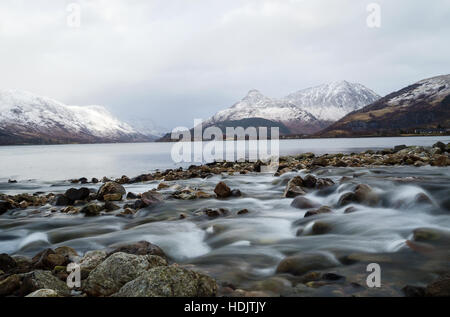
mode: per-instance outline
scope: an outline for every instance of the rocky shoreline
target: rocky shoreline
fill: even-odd
[[[224,281],[218,281],[204,274],[178,264],[168,258],[161,248],[147,241],[140,241],[102,250],[93,250],[80,255],[72,248],[65,246],[41,251],[32,258],[4,254],[0,254],[0,296],[52,297],[57,296],[117,296],[123,297],[148,296],[253,296],[299,296],[304,288],[313,289],[336,284],[343,289],[350,288],[361,296],[365,296],[364,287],[334,272],[326,272],[336,264],[327,257],[318,255],[304,256],[288,255],[278,264],[276,275],[262,286],[244,290]],[[216,175],[246,175],[260,172],[263,162],[218,162],[182,169],[159,171],[130,178],[126,176],[116,179],[88,180],[84,178],[68,181],[75,186],[62,193],[45,193],[6,195],[0,194],[0,214],[13,215],[18,213],[28,215],[39,214],[48,217],[58,213],[76,216],[95,217],[106,215],[133,219],[141,209],[157,207],[169,200],[193,201],[212,198],[227,200],[245,197],[239,188],[230,188],[225,180],[218,182],[212,191],[197,186],[183,187],[177,181],[193,179],[206,179]],[[326,167],[431,166],[450,167],[450,145],[439,142],[431,147],[403,146],[377,151],[367,151],[363,153],[315,155],[311,153],[282,157],[275,177],[301,170],[310,174],[289,178],[282,197],[293,198],[291,206],[300,209],[307,209],[304,219],[333,213],[333,207],[318,204],[303,196],[308,193],[325,190],[336,183],[333,179],[311,175],[315,170]],[[421,254],[443,254],[442,258],[448,257],[449,236],[444,232],[428,229],[416,230],[407,244],[410,249]],[[345,208],[345,214],[358,211],[352,204],[374,206],[380,203],[380,197],[368,184],[358,184],[353,190],[340,195],[337,207]],[[439,276],[427,285],[404,285],[403,296],[450,296],[450,272],[439,272]],[[201,217],[213,219],[233,213],[237,217],[246,215],[250,211],[244,208],[233,211],[223,208],[203,208],[193,213],[181,213],[172,220]],[[67,267],[70,263],[78,263],[81,269],[81,287],[70,290],[66,283],[68,275]],[[124,186],[142,182],[157,182],[157,188],[141,193],[127,192]],[[290,294],[276,291],[285,284],[284,275],[295,276],[295,292]],[[326,234],[330,229],[328,224],[317,219],[311,229],[313,235]],[[366,255],[361,261],[361,255],[352,257],[347,255],[340,259],[341,263],[368,262],[378,255]],[[421,204],[432,204],[431,198],[419,193],[414,199]],[[303,221],[299,219],[297,235],[302,235],[305,229]],[[98,190],[82,186],[85,184],[101,184]],[[344,183],[348,180],[344,175],[338,183]],[[334,296],[346,295],[338,292]]]

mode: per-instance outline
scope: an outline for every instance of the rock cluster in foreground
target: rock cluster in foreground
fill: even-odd
[[[76,251],[68,247],[64,247],[53,250],[48,249],[41,252],[31,259],[20,257],[11,257],[6,254],[0,254],[0,296],[55,297],[79,296],[84,297],[105,297],[109,296],[124,297],[205,297],[216,296],[218,288],[215,280],[208,276],[184,268],[175,264],[169,264],[162,250],[158,247],[145,241],[121,246],[111,251],[97,250],[88,252],[81,258]],[[66,282],[68,277],[67,266],[71,263],[76,263],[80,266],[81,288],[70,289]]]

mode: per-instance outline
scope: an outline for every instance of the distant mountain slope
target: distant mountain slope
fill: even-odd
[[[341,81],[302,90],[280,99],[276,99],[265,96],[257,90],[250,90],[248,94],[241,100],[229,108],[218,112],[204,123],[205,126],[212,125],[218,125],[219,123],[254,118],[260,118],[284,124],[289,130],[289,134],[312,134],[321,130],[350,112],[359,109],[376,100],[380,97],[377,94],[360,84],[355,84],[344,81]]]
[[[381,96],[361,84],[344,81],[339,81],[310,88],[304,89],[289,95],[284,99],[290,102],[314,115],[318,120],[332,122],[339,120],[347,114],[353,111],[357,110],[378,100]]]
[[[68,106],[49,98],[38,96],[28,92],[10,90],[8,91],[0,91],[0,144],[39,144],[117,142],[124,142],[147,141],[148,137],[136,132],[133,128],[114,117],[102,106]]]
[[[417,128],[423,128],[450,127],[450,75],[443,75],[423,80],[388,95],[362,109],[351,113],[329,127],[317,135],[330,137],[341,136],[366,135],[391,135],[398,134],[403,130],[409,130]]]

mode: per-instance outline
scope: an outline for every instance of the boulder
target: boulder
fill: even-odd
[[[0,215],[4,214],[5,213],[10,209],[12,209],[13,206],[12,206],[10,202],[2,200],[0,200]]]
[[[107,252],[102,250],[95,250],[93,251],[88,251],[81,259],[79,263],[81,271],[82,276],[82,280],[84,276],[85,277],[101,263],[105,260],[107,256]]]
[[[47,249],[42,251],[35,255],[32,259],[32,266],[34,269],[51,270],[56,266],[62,266],[66,264],[67,263],[66,259],[63,255],[59,254],[56,254],[54,250],[50,249]]]
[[[71,204],[72,203],[71,200],[64,195],[58,194],[60,195],[56,195],[55,200],[55,206],[67,206]]]
[[[55,291],[51,289],[41,289],[35,291],[30,294],[25,296],[26,297],[36,297],[40,298],[51,297],[59,297],[58,293]]]
[[[15,260],[7,254],[0,254],[0,270],[5,271],[3,272],[8,272],[13,269],[17,268],[17,264]]]
[[[231,189],[223,182],[219,182],[216,186],[214,190],[214,191],[218,198],[226,198],[231,196]]]
[[[141,201],[145,207],[149,207],[160,204],[161,203],[165,200],[164,199],[163,195],[155,191],[147,191],[141,195]],[[144,207],[139,207],[142,208]]]
[[[358,203],[370,206],[374,206],[378,204],[380,201],[379,195],[375,193],[371,187],[365,184],[361,184],[357,185],[354,192],[355,194],[355,198]]]
[[[328,223],[320,221],[316,221],[313,226],[312,229],[312,234],[315,235],[325,234],[331,231],[332,228],[331,227]]]
[[[293,198],[301,195],[305,195],[306,193],[304,189],[303,188],[304,185],[303,180],[300,176],[296,176],[290,180],[289,181],[284,192],[283,197],[289,198]]]
[[[104,196],[106,195],[115,194],[119,194],[122,196],[121,197],[126,194],[126,192],[125,188],[121,185],[115,182],[107,181],[109,182],[107,182],[101,186],[97,194],[99,200],[104,200]]]
[[[338,202],[338,206],[340,206],[342,207],[347,205],[353,203],[357,202],[357,199],[355,193],[351,192],[347,192],[349,193],[345,193],[342,195],[341,196]]]
[[[111,194],[106,194],[103,196],[103,200],[107,202],[116,201],[121,201],[123,195],[120,193],[113,193]]]
[[[50,273],[52,272],[46,271],[37,270],[22,275],[21,293],[25,295],[41,289],[50,289],[56,291],[59,295],[64,296],[70,296],[70,290],[65,282],[62,281]]]
[[[73,248],[66,246],[62,246],[57,248],[53,251],[58,255],[63,256],[65,260],[65,264],[67,264],[73,262],[78,262],[79,258],[80,258],[78,254]]]
[[[85,214],[85,216],[90,217],[94,216],[98,216],[101,212],[103,210],[103,206],[98,205],[94,203],[91,203],[87,205],[80,210],[80,213]]]
[[[211,277],[192,271],[176,266],[159,266],[151,269],[140,276],[124,285],[119,292],[113,295],[115,297],[207,297],[216,296],[218,287],[216,283]]]
[[[141,256],[119,252],[113,254],[95,268],[89,275],[83,286],[83,290],[90,296],[109,296],[119,291],[122,286],[128,282],[133,280],[145,273],[149,269],[153,267],[167,265],[167,262],[161,257],[151,255]]]
[[[312,201],[307,198],[300,196],[298,196],[292,201],[291,206],[295,208],[302,209],[316,208],[320,206],[321,205]]]
[[[303,186],[307,188],[315,188],[317,182],[317,178],[314,176],[309,174],[305,176],[303,180]]]
[[[154,255],[162,257],[167,258],[163,250],[158,246],[149,242],[145,241],[138,241],[140,242],[129,243],[125,244],[117,245],[114,250],[109,253],[108,256],[118,252],[121,252],[129,254],[140,255]]]
[[[11,275],[5,279],[0,281],[0,296],[4,296],[13,295],[14,293],[18,291],[21,286],[21,279],[19,275]]]
[[[442,277],[428,285],[425,290],[426,296],[439,297],[450,297],[450,276],[444,276],[446,277]]]
[[[82,187],[84,188],[75,189],[77,188],[71,188],[66,191],[64,195],[66,197],[73,202],[74,201],[81,200],[85,200],[89,197],[90,193],[90,191],[88,188]]]
[[[432,148],[433,147],[434,148],[438,148],[443,152],[444,152],[448,149],[446,149],[446,145],[442,142],[438,141],[437,143],[433,144]]]
[[[305,213],[304,218],[309,217],[321,214],[330,213],[332,212],[331,208],[327,206],[322,206],[319,208],[314,210],[310,210]]]
[[[300,276],[310,271],[316,270],[320,270],[338,266],[339,262],[335,259],[329,255],[321,253],[312,253],[310,254],[304,254],[289,256],[282,260],[279,264],[276,270],[276,273],[287,273]]]

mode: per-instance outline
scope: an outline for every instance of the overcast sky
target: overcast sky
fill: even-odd
[[[450,0],[381,0],[377,1],[347,0],[85,0],[74,1],[33,0],[0,0],[0,89],[13,89],[26,90],[54,98],[68,104],[102,104],[122,119],[147,118],[164,127],[193,126],[193,118],[206,118],[244,97],[249,90],[254,88],[271,97],[280,97],[303,88],[342,79],[363,84],[380,94],[384,95],[421,79],[450,72]],[[381,28],[367,27],[367,5],[373,2],[381,5]],[[72,3],[80,4],[81,11],[81,24],[79,28],[68,27],[67,6]]]

